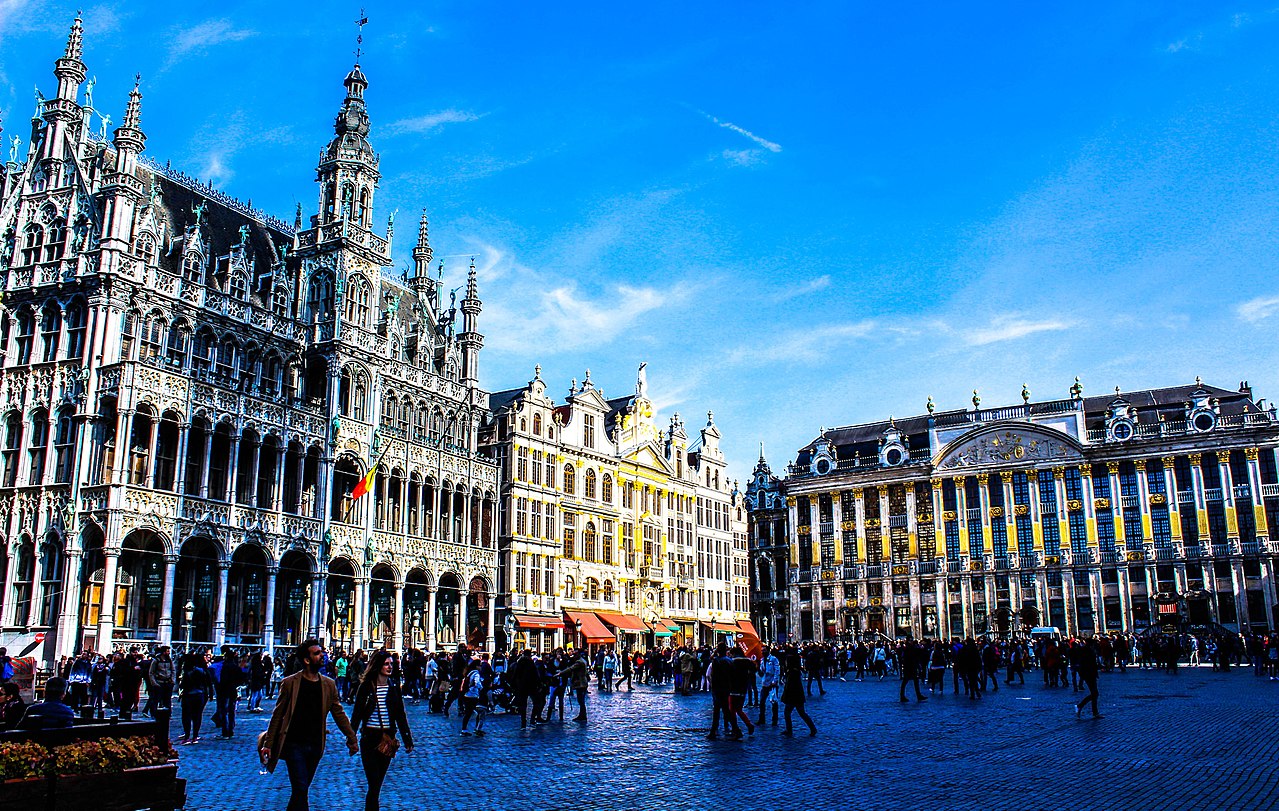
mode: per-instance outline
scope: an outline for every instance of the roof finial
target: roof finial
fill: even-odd
[[[1202,380],[1201,376],[1197,375],[1196,374],[1195,383],[1197,387],[1202,387]]]
[[[535,373],[534,380],[537,381],[541,380],[540,376],[541,370],[540,364],[535,364]]]
[[[1116,385],[1114,391],[1117,398],[1121,395],[1121,390],[1120,386]]]
[[[973,406],[975,410],[979,410],[980,408],[981,399],[977,389],[974,389],[972,395],[972,400]]]
[[[760,454],[759,459],[761,462],[765,460],[765,454],[764,443],[762,440],[760,443]]]
[[[1028,405],[1029,403],[1031,393],[1026,383],[1023,384],[1021,391],[1021,396],[1023,400],[1023,405]]]
[[[1074,379],[1074,382],[1070,388],[1070,392],[1072,399],[1080,399],[1083,392],[1083,387],[1080,381],[1080,378],[1077,374]]]
[[[707,415],[708,423],[707,421],[708,426],[714,425],[714,418],[713,411],[708,410]]]
[[[82,13],[78,9],[70,31],[64,58],[70,60],[80,60],[82,56],[83,38]]]
[[[928,395],[926,405],[926,409],[929,414],[933,414],[935,410],[935,404],[931,395]]]
[[[140,84],[141,78],[140,74],[135,74],[135,85],[130,94],[122,127],[129,129],[140,129],[140,103],[142,96],[140,89]]]

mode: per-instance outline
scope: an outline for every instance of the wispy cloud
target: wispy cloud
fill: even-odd
[[[1041,332],[1059,331],[1067,329],[1071,326],[1069,322],[1057,319],[1031,320],[1016,316],[995,318],[989,325],[970,331],[963,335],[964,341],[971,346],[980,346],[1017,339]]]
[[[1251,299],[1238,305],[1236,311],[1240,319],[1251,324],[1255,324],[1267,319],[1279,311],[1279,296],[1263,296]]]
[[[701,115],[718,126],[737,133],[750,140],[762,148],[774,153],[780,153],[782,149],[781,145],[766,139],[734,123],[723,120],[702,110],[694,108]]]
[[[225,43],[242,41],[258,35],[256,31],[249,29],[236,27],[231,20],[223,18],[205,20],[193,26],[180,26],[176,28],[164,68],[170,67],[185,57],[204,54],[211,48]]]
[[[804,281],[784,289],[775,298],[779,301],[785,301],[830,288],[833,279],[828,273],[818,277]]]
[[[484,115],[456,109],[448,109],[410,118],[403,119],[390,123],[385,129],[386,134],[390,136],[406,134],[424,134],[436,131],[448,124],[473,122],[479,120]]]
[[[876,321],[868,319],[861,321],[829,325],[788,332],[766,341],[739,347],[728,353],[727,360],[732,365],[766,365],[781,362],[798,362],[811,363],[830,359],[837,350],[853,342],[870,337],[880,328]]]

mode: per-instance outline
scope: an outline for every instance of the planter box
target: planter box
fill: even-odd
[[[82,811],[87,808],[96,811],[135,811],[140,808],[155,811],[173,811],[185,804],[185,781],[177,779],[177,763],[131,769],[118,773],[58,776],[48,782],[53,794],[52,808],[56,811]]]
[[[4,797],[4,806],[27,811],[37,811],[44,808],[47,801],[49,782],[47,778],[24,778],[7,780],[0,782],[0,797]]]

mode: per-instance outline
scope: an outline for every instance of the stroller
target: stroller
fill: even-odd
[[[486,691],[488,708],[490,712],[496,712],[500,709],[504,713],[514,712],[513,698],[505,682],[505,674],[496,674],[493,681],[493,685]]]

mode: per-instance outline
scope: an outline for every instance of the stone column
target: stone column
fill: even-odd
[[[256,508],[258,503],[258,478],[261,452],[264,444],[260,436],[257,441],[252,443],[250,453],[250,468],[248,480],[248,492],[246,501],[249,506]]]
[[[1254,540],[1263,543],[1268,539],[1269,535],[1268,521],[1264,505],[1264,495],[1259,462],[1259,449],[1255,447],[1244,448],[1249,482],[1249,489],[1256,534]]]
[[[843,520],[842,507],[842,495],[840,491],[831,491],[829,495],[832,501],[832,512],[833,564],[837,568],[842,567],[844,561],[842,537],[842,524]],[[842,579],[842,569],[838,576]]]
[[[864,565],[867,561],[867,544],[865,522],[865,510],[864,491],[860,488],[853,490],[854,498],[854,508],[856,555],[856,563]]]
[[[389,647],[393,647],[403,653],[407,647],[404,643],[404,583],[397,581],[394,585],[394,623],[393,636]]]
[[[1218,463],[1221,486],[1222,500],[1225,513],[1227,532],[1227,539],[1233,547],[1238,544],[1239,533],[1234,494],[1234,484],[1230,464],[1230,450],[1218,451]]]
[[[241,434],[237,432],[231,436],[229,443],[229,450],[227,494],[227,503],[234,506],[237,502],[238,476]]]
[[[275,644],[275,612],[278,576],[280,569],[279,564],[273,562],[268,565],[267,574],[266,610],[263,628],[263,644],[265,651],[269,653],[273,652]]]
[[[1212,550],[1212,543],[1223,539],[1211,538],[1210,533],[1206,505],[1206,496],[1202,468],[1202,453],[1190,453],[1188,457],[1190,465],[1195,507],[1198,521],[1198,535],[1200,544],[1210,555]]]
[[[919,559],[917,513],[915,490],[912,482],[905,483],[906,491],[907,528],[908,534],[908,559],[914,561]]]
[[[1184,575],[1184,562],[1180,562],[1184,555],[1184,543],[1181,525],[1178,486],[1175,469],[1175,456],[1166,456],[1161,458],[1165,485],[1166,499],[1170,529],[1170,533],[1179,567]]]
[[[1044,551],[1042,503],[1042,494],[1040,493],[1038,471],[1032,468],[1025,471],[1028,484],[1029,515],[1031,519],[1032,533],[1032,548],[1036,555],[1036,560],[1030,561],[1032,567],[1038,563],[1038,558]],[[1020,561],[1021,567],[1027,567],[1026,561]]]
[[[187,456],[189,452],[189,439],[191,426],[189,422],[181,422],[178,428],[179,432],[178,443],[175,460],[175,470],[173,486],[173,490],[180,495],[186,495],[186,472],[188,464]]]
[[[77,653],[77,638],[81,629],[78,620],[78,610],[83,560],[83,552],[78,548],[68,548],[65,553],[66,563],[63,580],[58,625],[56,657],[73,656]]]
[[[485,643],[489,652],[496,653],[495,636],[495,602],[494,595],[491,591],[487,596],[487,634]]]
[[[150,421],[149,444],[147,466],[145,477],[145,486],[150,489],[154,489],[155,485],[155,475],[157,463],[158,436],[160,424],[159,417],[154,417]]]
[[[459,643],[465,643],[469,645],[469,641],[467,635],[467,618],[469,591],[469,586],[464,584],[459,589],[458,613],[457,618],[458,625],[457,630],[457,638]],[[580,584],[584,582],[580,576],[575,581]]]
[[[287,463],[287,449],[282,443],[275,453],[274,482],[274,489],[270,507],[274,512],[282,512],[284,508],[284,470]],[[299,477],[298,481],[299,491],[301,486],[301,480]]]
[[[118,561],[120,549],[104,549],[104,580],[102,586],[101,604],[98,625],[97,651],[101,654],[109,654],[112,650],[112,641],[115,624]]]
[[[128,482],[128,472],[131,461],[132,451],[132,420],[134,412],[132,409],[121,409],[117,417],[117,429],[116,444],[117,448],[116,469],[114,473],[114,483],[123,484]]]
[[[959,530],[959,551],[961,556],[971,556],[971,541],[967,516],[967,500],[965,484],[967,478],[963,476],[957,476],[953,479],[956,490],[956,518]]]
[[[1153,544],[1153,536],[1149,481],[1147,469],[1147,461],[1143,459],[1133,461],[1136,473],[1137,491],[1143,536],[1141,540],[1143,546]]]
[[[881,551],[881,562],[890,566],[892,561],[890,537],[890,512],[887,485],[878,485],[880,523],[879,528]]]
[[[799,542],[797,501],[795,496],[786,496],[788,522],[787,522],[790,551],[789,564],[798,571],[799,565]]]
[[[1086,562],[1092,565],[1099,564],[1099,540],[1097,528],[1096,507],[1092,479],[1092,469],[1090,464],[1081,464],[1079,468],[1081,479],[1081,497],[1085,518],[1086,545],[1091,559]]]
[[[207,499],[209,494],[209,478],[210,474],[212,446],[216,432],[216,425],[212,425],[205,431],[204,454],[203,468],[201,472],[201,476],[199,494],[201,498]]]
[[[219,648],[225,644],[226,634],[226,614],[228,598],[229,572],[232,563],[228,560],[219,560],[217,565],[219,570],[219,587],[213,635],[215,648]]]
[[[426,652],[433,652],[436,647],[436,632],[438,620],[437,615],[436,586],[428,586],[426,589],[428,598],[427,613],[424,631],[424,643]]]
[[[165,559],[165,569],[161,613],[158,625],[158,638],[162,644],[172,644],[172,615],[176,570],[179,559],[179,554],[166,554]]]
[[[361,575],[355,578],[355,595],[353,600],[355,607],[355,616],[353,624],[353,648],[364,648],[367,630],[367,603],[369,587],[369,576]]]
[[[1271,556],[1262,556],[1261,561],[1261,582],[1266,606],[1272,606],[1276,604],[1276,600],[1275,565]],[[1273,611],[1268,609],[1265,618],[1269,630],[1274,631],[1275,627]]]

